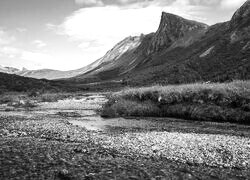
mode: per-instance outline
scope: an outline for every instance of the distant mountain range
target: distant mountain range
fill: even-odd
[[[158,30],[154,33],[137,37],[128,37],[116,45],[101,58],[86,67],[70,71],[60,71],[47,69],[31,71],[27,70],[18,71],[12,68],[6,68],[0,67],[0,72],[5,72],[27,77],[53,79],[62,79],[69,81],[88,83],[110,81],[121,81],[127,84],[135,85],[139,85],[157,83],[186,83],[200,81],[224,81],[236,79],[250,79],[250,0],[247,0],[243,6],[237,10],[230,21],[209,26],[205,24],[185,19],[175,15],[163,12]]]
[[[0,72],[4,73],[13,74],[19,72],[20,70],[16,68],[8,67],[4,67],[0,65]]]

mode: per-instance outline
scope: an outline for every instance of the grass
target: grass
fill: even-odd
[[[50,93],[52,94],[46,93],[47,94],[42,94],[36,98],[41,102],[57,102],[59,100],[65,99],[71,96],[70,94],[56,93]]]
[[[44,102],[56,102],[59,100],[65,99],[73,96],[73,94],[67,93],[43,93],[43,94],[36,92],[35,94],[34,92],[30,93],[31,92],[25,93],[10,92],[8,93],[4,93],[0,95],[0,104],[7,104],[7,106],[8,106],[16,108],[33,108],[37,106],[37,103]]]
[[[201,83],[180,85],[158,86],[135,88],[129,88],[115,93],[108,96],[109,101],[104,106],[102,112],[102,116],[106,117],[127,116],[143,116],[166,117],[175,117],[198,120],[208,120],[223,121],[245,123],[250,123],[250,81],[235,81],[230,83]]]

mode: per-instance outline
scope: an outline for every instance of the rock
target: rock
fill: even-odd
[[[193,21],[187,20],[183,18],[176,15],[171,14],[163,12],[162,15],[160,25],[157,31],[152,39],[151,43],[147,51],[148,54],[159,51],[164,48],[168,48],[169,47],[178,40],[182,38],[191,32],[198,31],[204,31],[208,26],[202,23],[200,23]]]
[[[5,129],[1,129],[0,132],[1,135],[8,135],[9,134],[9,130]]]
[[[57,176],[58,176],[59,179],[64,180],[71,180],[72,179],[70,175],[68,170],[64,169],[60,171],[59,171]]]
[[[63,117],[81,117],[81,115],[79,113],[75,112],[59,112],[55,114]]]

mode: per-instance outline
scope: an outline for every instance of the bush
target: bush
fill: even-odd
[[[8,103],[8,106],[12,106],[16,108],[33,108],[37,106],[34,102],[32,102],[29,100],[16,100],[18,101],[13,101]]]
[[[250,91],[250,81],[235,81],[235,82],[219,84],[220,83],[204,84],[194,84],[162,86],[158,86],[138,88],[130,88],[113,94],[108,97],[109,101],[104,106],[102,112],[103,116],[109,117],[116,116],[138,116],[177,117],[200,120],[210,120],[223,121],[236,122],[249,123]]]
[[[5,104],[19,100],[18,99],[18,97],[11,95],[1,95],[0,98],[0,104]]]
[[[43,94],[39,96],[39,101],[44,102],[57,102],[59,100],[64,99],[69,97],[71,95],[63,94],[58,94],[55,93],[51,94]]]
[[[160,109],[153,103],[149,101],[143,102],[139,102],[121,99],[115,103],[114,103],[111,105],[107,105],[105,106],[103,112],[102,110],[101,116],[106,117],[126,116],[159,116],[160,114]]]

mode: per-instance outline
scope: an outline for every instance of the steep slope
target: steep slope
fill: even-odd
[[[89,73],[93,72],[94,70],[97,72],[112,68],[119,66],[124,66],[128,64],[123,64],[126,62],[118,62],[122,55],[128,52],[130,52],[137,48],[140,44],[141,38],[143,37],[127,37],[122,41],[120,42],[109,51],[101,58],[91,64],[79,69],[67,71],[61,71],[49,69],[31,70],[23,69],[25,70],[15,72],[15,74],[26,77],[30,77],[40,79],[46,79],[50,80],[57,79],[62,79],[74,77],[83,74],[90,72]]]
[[[145,37],[144,35],[139,36],[135,37],[131,37],[131,36],[126,38],[117,44],[101,58],[94,63],[98,66],[88,69],[88,72],[73,78],[71,80],[83,81],[85,82],[102,81],[107,79],[111,79],[115,76],[117,77],[121,74],[125,73],[130,70],[134,68],[135,68],[135,61],[136,55],[135,57],[136,51],[143,41],[144,41]]]
[[[250,18],[249,14],[250,8],[250,1],[248,0],[234,15],[231,20],[231,21],[219,24],[209,27],[203,36],[198,40],[192,44],[186,47],[179,47],[169,50],[165,48],[147,58],[147,64],[142,67],[139,67],[132,72],[126,77],[126,81],[130,84],[134,85],[139,84],[166,83],[186,83],[198,81],[224,81],[236,79],[250,79],[250,32],[249,34],[250,24],[249,22]]]
[[[204,24],[193,21],[187,20],[181,17],[171,14],[163,12],[162,15],[160,25],[152,40],[152,41],[149,46],[147,53],[149,54],[157,52],[161,51],[160,50],[168,48],[172,46],[176,47],[178,46],[177,44],[184,47],[190,45],[194,41],[195,41],[196,36],[194,36],[194,35],[204,31],[208,26]],[[188,40],[182,42],[184,43],[178,43],[177,41],[181,42],[185,37],[186,39],[191,38]]]
[[[145,66],[149,58],[154,54],[160,53],[161,49],[170,50],[179,47],[185,47],[193,43],[199,39],[205,32],[208,26],[202,23],[197,22],[188,20],[175,15],[166,13],[162,13],[162,16],[159,28],[157,32],[147,35],[142,35],[139,37],[131,37],[127,38],[118,44],[102,58],[101,58],[103,62],[96,68],[89,72],[73,78],[78,81],[85,82],[101,81],[114,79],[123,80],[126,75],[132,72],[137,69]]]
[[[205,24],[185,19],[175,15],[163,12],[158,30],[154,33],[137,37],[129,37],[120,42],[103,57],[88,66],[77,70],[69,71],[57,71],[49,70],[30,72],[25,72],[25,76],[38,77],[52,79],[65,79],[70,82],[87,83],[95,83],[108,81],[123,82],[130,85],[142,85],[156,83],[185,83],[199,81],[225,81],[235,79],[250,79],[250,15],[250,0],[248,0],[242,7],[237,10],[230,21],[224,23],[216,24],[210,27]]]

